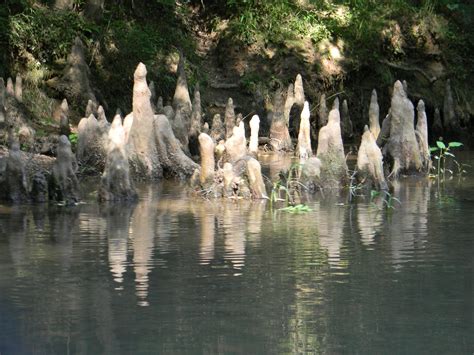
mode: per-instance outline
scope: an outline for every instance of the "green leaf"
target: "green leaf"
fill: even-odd
[[[439,148],[437,147],[430,147],[430,152],[434,152],[439,150]]]
[[[438,147],[438,148],[442,149],[446,149],[446,145],[441,141],[437,141],[436,143]]]
[[[456,147],[459,147],[463,145],[462,143],[458,142],[451,142],[447,145],[450,147],[454,147],[452,148]]]
[[[448,156],[455,157],[455,155],[449,152],[445,152],[445,155]]]

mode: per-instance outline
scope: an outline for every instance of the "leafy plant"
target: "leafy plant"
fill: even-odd
[[[300,164],[296,163],[291,165],[286,174],[280,173],[279,179],[273,183],[272,188],[270,195],[270,208],[273,209],[273,204],[280,201],[284,201],[286,207],[295,207],[295,194],[298,194],[300,187],[307,188],[300,182],[299,175]]]
[[[446,177],[446,172],[451,173],[449,174],[454,175],[454,173],[452,170],[448,169],[446,163],[448,158],[452,159],[458,168],[458,173],[462,174],[466,172],[461,164],[455,159],[455,154],[451,153],[451,149],[461,147],[463,144],[459,142],[449,142],[447,146],[443,141],[436,141],[436,147],[430,147],[430,152],[438,152],[433,158],[438,161],[435,167],[435,174],[431,175],[439,180],[442,177],[444,181]]]

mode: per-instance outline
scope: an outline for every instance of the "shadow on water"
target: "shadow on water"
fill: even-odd
[[[181,187],[167,182],[139,187],[140,200],[136,204],[101,206],[91,203],[70,208],[51,206],[0,207],[0,353],[305,353],[457,352],[467,353],[473,349],[473,303],[472,294],[474,205],[467,200],[466,193],[473,185],[467,180],[465,187],[450,181],[443,193],[446,198],[440,199],[438,190],[429,180],[405,180],[396,185],[392,195],[401,202],[388,209],[382,200],[359,197],[350,205],[345,195],[326,194],[306,201],[313,211],[293,215],[269,206],[265,201],[207,201],[187,195]]]

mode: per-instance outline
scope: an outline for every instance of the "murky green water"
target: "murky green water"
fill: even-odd
[[[327,193],[307,201],[313,211],[302,215],[270,210],[267,203],[241,201],[220,203],[187,196],[180,187],[170,183],[140,188],[141,201],[136,205],[102,208],[92,203],[72,208],[36,206],[0,207],[0,354],[104,354],[181,353],[226,354],[329,353],[431,353],[472,354],[474,350],[474,182],[472,178],[450,181],[441,192],[427,181],[406,180],[396,186],[394,209],[383,209],[383,201],[358,198],[350,205],[346,196]]]

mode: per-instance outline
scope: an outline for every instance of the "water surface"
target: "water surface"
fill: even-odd
[[[231,201],[207,201],[185,194],[182,187],[170,182],[139,187],[140,200],[137,205],[101,207],[92,202],[71,208],[52,206],[0,206],[0,354],[197,353],[207,354],[306,353],[447,353],[473,354],[474,349],[474,232],[474,182],[472,178],[454,179],[439,188],[428,180],[405,179],[395,186],[393,208],[385,208],[383,200],[358,197],[348,204],[347,194],[327,193],[306,198],[312,212],[301,214],[292,214],[272,209],[267,202]],[[272,176],[278,169],[273,162],[265,171]]]

